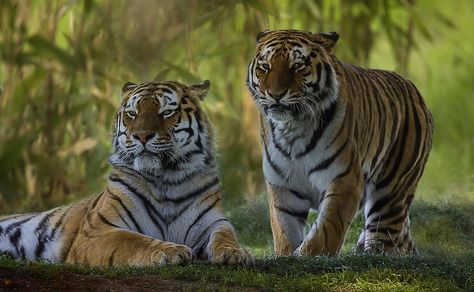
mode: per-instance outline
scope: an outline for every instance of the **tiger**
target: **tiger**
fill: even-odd
[[[109,160],[111,168],[107,183],[102,192],[81,201],[40,213],[10,215],[0,219],[0,253],[18,259],[73,264],[96,267],[133,266],[159,266],[167,264],[186,265],[196,258],[208,259],[212,264],[251,265],[255,262],[253,256],[239,245],[235,232],[222,210],[220,184],[215,155],[215,134],[209,119],[200,104],[209,91],[211,83],[207,80],[195,85],[185,85],[176,81],[147,82],[139,84],[128,82],[123,86],[123,101],[115,115],[112,138],[113,150]]]
[[[268,30],[258,34],[255,54],[249,63],[247,75],[247,86],[260,113],[260,127],[262,151],[262,167],[265,178],[275,254],[286,256],[339,255],[348,230],[358,210],[363,209],[365,223],[353,252],[390,255],[411,254],[416,253],[416,247],[410,233],[409,209],[431,148],[433,131],[433,119],[419,91],[412,82],[392,71],[365,68],[341,62],[333,51],[340,35],[335,32],[318,33],[296,30]],[[305,226],[310,209],[319,211],[317,217],[305,234]]]

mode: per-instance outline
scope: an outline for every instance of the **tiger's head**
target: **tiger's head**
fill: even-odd
[[[113,136],[114,151],[110,160],[113,165],[125,165],[145,174],[156,174],[173,164],[187,162],[192,154],[206,153],[206,147],[213,147],[212,132],[207,116],[200,106],[200,102],[206,95],[210,86],[210,82],[206,80],[199,84],[188,86],[175,81],[149,82],[138,84],[128,82],[123,87],[123,101],[120,108],[116,114]]]
[[[257,104],[271,121],[285,121],[303,119],[309,117],[318,118],[318,113],[328,107],[337,98],[338,84],[331,60],[333,55],[332,50],[340,36],[336,32],[314,34],[309,32],[294,30],[276,30],[274,31],[264,31],[257,36],[257,43],[256,54],[249,64],[247,84]]]

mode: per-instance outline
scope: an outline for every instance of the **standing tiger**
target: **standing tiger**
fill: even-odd
[[[177,264],[189,263],[194,255],[208,258],[212,263],[252,265],[253,257],[238,245],[233,228],[222,213],[219,181],[215,158],[214,135],[212,127],[200,104],[210,88],[209,80],[197,85],[188,86],[172,81],[137,84],[127,83],[123,86],[124,99],[116,115],[113,136],[114,151],[110,159],[112,170],[104,191],[83,201],[41,213],[16,215],[0,218],[0,253],[16,258],[93,266],[108,266],[129,265],[148,266],[168,263]]]
[[[338,33],[312,33],[294,30],[264,31],[258,35],[256,53],[248,68],[248,86],[256,103],[261,110],[261,139],[263,151],[263,171],[266,179],[275,252],[280,255],[333,255],[339,253],[348,229],[358,209],[363,207],[365,218],[365,225],[357,244],[357,251],[388,254],[416,252],[411,235],[408,211],[431,148],[433,125],[432,118],[420,94],[412,82],[393,72],[382,70],[367,69],[341,62],[334,54],[333,49],[339,37]],[[320,214],[305,237],[304,231],[305,223],[310,208],[318,209]]]

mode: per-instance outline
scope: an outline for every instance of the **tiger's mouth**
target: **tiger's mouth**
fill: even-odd
[[[169,152],[173,150],[173,143],[171,142],[163,142],[161,143],[148,143],[142,147],[141,151],[140,151],[134,155],[137,156],[142,155],[146,156],[150,156],[163,155],[163,153]]]

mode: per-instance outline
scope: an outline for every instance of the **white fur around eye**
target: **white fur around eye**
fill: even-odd
[[[295,62],[291,67],[292,70],[295,71],[299,71],[305,68],[306,67],[304,63],[302,62]]]
[[[164,118],[168,118],[172,116],[173,114],[174,116],[175,111],[173,110],[165,110],[159,114]]]
[[[123,113],[128,117],[132,119],[136,119],[135,118],[137,115],[137,113],[133,111],[127,111]]]

